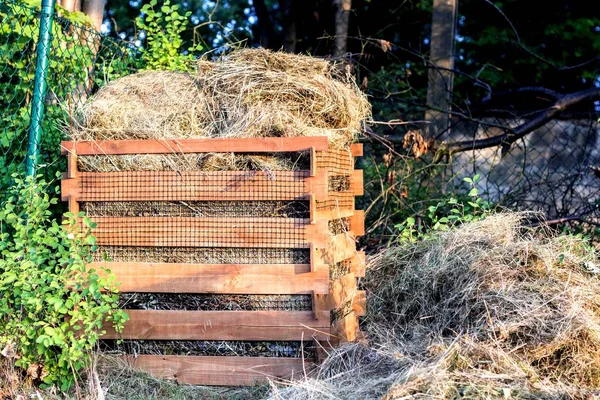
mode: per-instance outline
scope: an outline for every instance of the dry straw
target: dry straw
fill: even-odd
[[[360,131],[362,122],[370,117],[370,107],[365,95],[359,90],[354,81],[340,72],[336,66],[324,60],[311,57],[259,49],[237,50],[215,62],[200,61],[195,74],[148,71],[118,79],[101,89],[75,116],[76,123],[71,132],[73,140],[198,138],[209,137],[269,137],[328,136],[335,147],[346,148]]]
[[[374,259],[365,284],[369,290],[368,318],[364,325],[372,344],[350,344],[334,351],[320,369],[317,376],[274,391],[273,398],[300,399],[362,399],[366,398],[405,399],[592,399],[600,386],[600,287],[596,255],[590,252],[582,240],[567,236],[540,235],[523,228],[520,214],[500,214],[418,243],[389,249]]]

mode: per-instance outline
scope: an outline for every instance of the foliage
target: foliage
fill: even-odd
[[[91,91],[106,80],[124,74],[130,70],[132,58],[122,48],[78,24],[87,22],[81,13],[67,13],[59,9],[60,16],[56,17],[53,24],[51,48],[47,79],[48,92],[44,102],[45,115],[42,124],[42,139],[39,164],[43,166],[46,179],[52,179],[56,171],[65,169],[63,157],[60,157],[60,142],[64,137],[64,126],[69,123],[68,115],[87,98]],[[39,0],[26,2],[7,1],[0,3],[0,58],[2,62],[0,69],[0,103],[4,105],[0,112],[0,186],[0,193],[10,185],[12,174],[23,169],[26,154],[27,132],[29,126],[35,76],[37,43],[40,22],[38,10],[30,6],[39,6]]]
[[[51,218],[50,208],[57,200],[48,196],[46,184],[42,181],[37,182],[29,178],[25,181],[15,176],[15,185],[11,190],[6,203],[0,211],[0,333],[0,345],[4,348],[3,355],[15,358],[15,364],[27,371],[32,378],[39,378],[45,385],[58,384],[64,389],[74,383],[74,372],[84,367],[89,360],[90,352],[98,340],[103,321],[111,321],[119,332],[128,315],[117,309],[117,297],[113,278],[107,270],[99,271],[86,268],[86,263],[91,262],[91,252],[95,250],[95,238],[89,234],[95,224],[82,214],[76,216],[84,222],[78,226],[75,214],[67,214],[62,226]]]
[[[136,19],[137,28],[144,31],[146,36],[146,45],[142,50],[142,57],[147,69],[156,70],[178,70],[182,71],[193,70],[194,53],[203,49],[200,44],[193,45],[184,52],[182,33],[186,30],[191,11],[183,15],[179,14],[180,5],[171,5],[169,0],[165,1],[158,11],[154,9],[158,5],[158,0],[153,0],[148,4],[144,5],[141,10],[144,16]]]
[[[442,200],[428,207],[426,214],[419,218],[419,222],[415,217],[409,217],[403,222],[394,226],[400,231],[399,242],[413,242],[427,238],[439,231],[446,231],[461,224],[483,219],[488,215],[491,209],[491,205],[479,196],[479,192],[476,185],[480,178],[478,174],[471,178],[464,178],[464,181],[468,183],[471,187],[465,200],[450,196],[447,200]]]

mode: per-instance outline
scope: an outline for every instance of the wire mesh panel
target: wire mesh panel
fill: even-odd
[[[26,157],[28,132],[31,122],[31,112],[34,96],[34,81],[36,73],[46,76],[47,91],[43,100],[44,113],[40,125],[42,133],[40,143],[33,143],[41,148],[38,162],[47,178],[54,179],[56,171],[64,169],[60,156],[60,141],[69,125],[69,114],[79,106],[100,86],[108,80],[127,74],[135,70],[139,62],[136,51],[126,44],[104,36],[97,32],[70,20],[68,16],[58,15],[54,17],[50,33],[51,43],[42,53],[48,57],[47,71],[36,71],[39,43],[41,12],[39,7],[32,7],[25,1],[5,0],[0,3],[0,100],[0,202],[11,180],[11,173],[24,171]]]
[[[326,300],[330,295],[330,276],[325,249],[337,253],[340,263],[355,253],[354,228],[354,197],[357,192],[352,151],[311,151],[306,163],[293,163],[295,170],[269,170],[201,171],[201,164],[179,170],[159,167],[164,163],[156,162],[157,170],[121,169],[109,172],[88,160],[80,162],[100,145],[106,154],[98,157],[111,157],[110,151],[130,152],[130,143],[107,143],[97,145],[63,143],[63,149],[71,149],[67,178],[63,180],[63,195],[74,209],[85,211],[97,225],[93,230],[99,249],[94,255],[94,267],[106,266],[122,278],[125,289],[120,295],[120,305],[131,317],[123,333],[127,345],[114,344],[118,334],[109,330],[102,345],[107,351],[135,354],[137,359],[166,369],[168,365],[188,365],[197,356],[205,369],[211,357],[266,358],[318,357],[314,341],[331,340],[331,316],[338,318],[341,314],[331,314],[331,309],[340,307]],[[356,263],[348,262],[344,290],[352,298],[343,300],[352,306],[357,279],[348,279]],[[161,145],[148,144],[141,147],[151,152],[152,161],[161,160]],[[178,357],[172,360],[147,358],[168,353]],[[205,159],[200,153],[186,152],[182,157]],[[344,338],[357,337],[350,327],[341,333]],[[184,143],[189,149],[201,147],[199,143],[189,140]],[[170,165],[179,165],[171,152]],[[232,157],[245,157],[244,153],[233,153]],[[212,142],[204,140],[205,148],[210,148]],[[197,381],[205,384],[212,381],[208,378]],[[234,380],[240,383],[241,375],[237,374]],[[300,144],[293,140],[295,152]],[[85,154],[75,155],[76,148]]]

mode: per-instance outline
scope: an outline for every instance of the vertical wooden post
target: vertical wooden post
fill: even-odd
[[[440,139],[440,135],[448,131],[450,119],[449,114],[452,99],[454,58],[455,36],[458,0],[433,0],[433,8],[430,47],[430,61],[428,77],[427,104],[428,108],[425,114],[425,119],[428,123],[425,131],[428,139],[435,138]]]

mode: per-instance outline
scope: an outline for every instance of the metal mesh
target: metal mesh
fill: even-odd
[[[128,217],[158,216],[197,217],[223,216],[228,217],[271,217],[294,218],[310,218],[310,213],[308,201],[294,201],[290,202],[278,201],[259,201],[243,202],[221,201],[217,202],[207,201],[182,201],[174,202],[154,201],[122,202],[105,202],[80,202],[80,210],[85,212],[89,217],[115,217],[119,216]]]
[[[350,151],[339,149],[331,149],[326,152],[316,152],[316,164],[318,169],[326,170],[332,174],[347,174],[353,170],[354,166],[354,159]]]
[[[80,173],[78,182],[81,201],[121,201],[144,200],[150,199],[158,201],[187,201],[198,200],[215,201],[238,200],[273,200],[284,201],[305,199],[309,193],[305,178],[309,177],[309,171],[281,171],[273,172],[251,171],[210,172],[200,171],[182,171],[178,172],[160,171],[137,171],[133,172]]]
[[[99,246],[98,250],[92,254],[94,261],[101,261],[108,260],[116,262],[123,262],[127,261],[136,262],[190,263],[223,264],[310,264],[310,249],[252,248],[205,248],[157,247],[151,247]]]
[[[306,227],[310,225],[310,219],[288,218],[267,218],[249,217],[245,218],[229,217],[154,217],[97,217],[93,219],[97,225],[93,232],[98,244],[102,246],[139,246],[170,247],[217,247],[254,248],[258,247],[271,248],[308,248],[310,244]]]
[[[297,311],[312,311],[312,299],[310,295],[241,295],[219,294],[174,294],[152,293],[120,293],[119,298],[119,308],[134,310],[178,310],[201,311]]]
[[[54,179],[56,171],[64,170],[64,162],[60,154],[60,141],[69,125],[69,113],[82,104],[99,87],[109,80],[132,72],[138,63],[136,51],[121,42],[111,39],[60,16],[55,16],[50,32],[50,44],[46,47],[39,44],[40,21],[45,14],[23,2],[10,0],[0,2],[0,95],[0,193],[4,194],[13,172],[23,172],[26,158],[28,132],[32,119],[31,109],[35,100],[34,83],[36,72],[46,74],[47,91],[41,101],[44,111],[40,124],[41,141],[33,144],[40,147],[38,163],[41,171],[49,178]],[[46,69],[35,71],[38,60],[38,50],[47,57]]]
[[[455,154],[443,174],[450,186],[465,191],[467,186],[462,179],[479,174],[482,178],[477,184],[480,193],[492,202],[511,208],[541,211],[549,218],[556,218],[574,215],[597,215],[597,200],[600,196],[600,179],[593,168],[600,165],[600,154],[598,150],[599,126],[597,121],[589,119],[572,119],[568,120],[552,120],[509,146],[500,146],[463,152]],[[525,119],[498,117],[488,117],[476,122],[456,118],[452,119],[447,138],[452,141],[481,139],[498,135],[504,132],[500,127],[513,127],[523,123]]]
[[[314,359],[316,352],[314,342],[297,342],[287,341],[265,342],[243,341],[177,341],[169,340],[159,341],[137,340],[100,340],[100,350],[106,353],[114,354],[146,355],[158,354],[198,356],[234,356],[257,357],[292,357]]]

